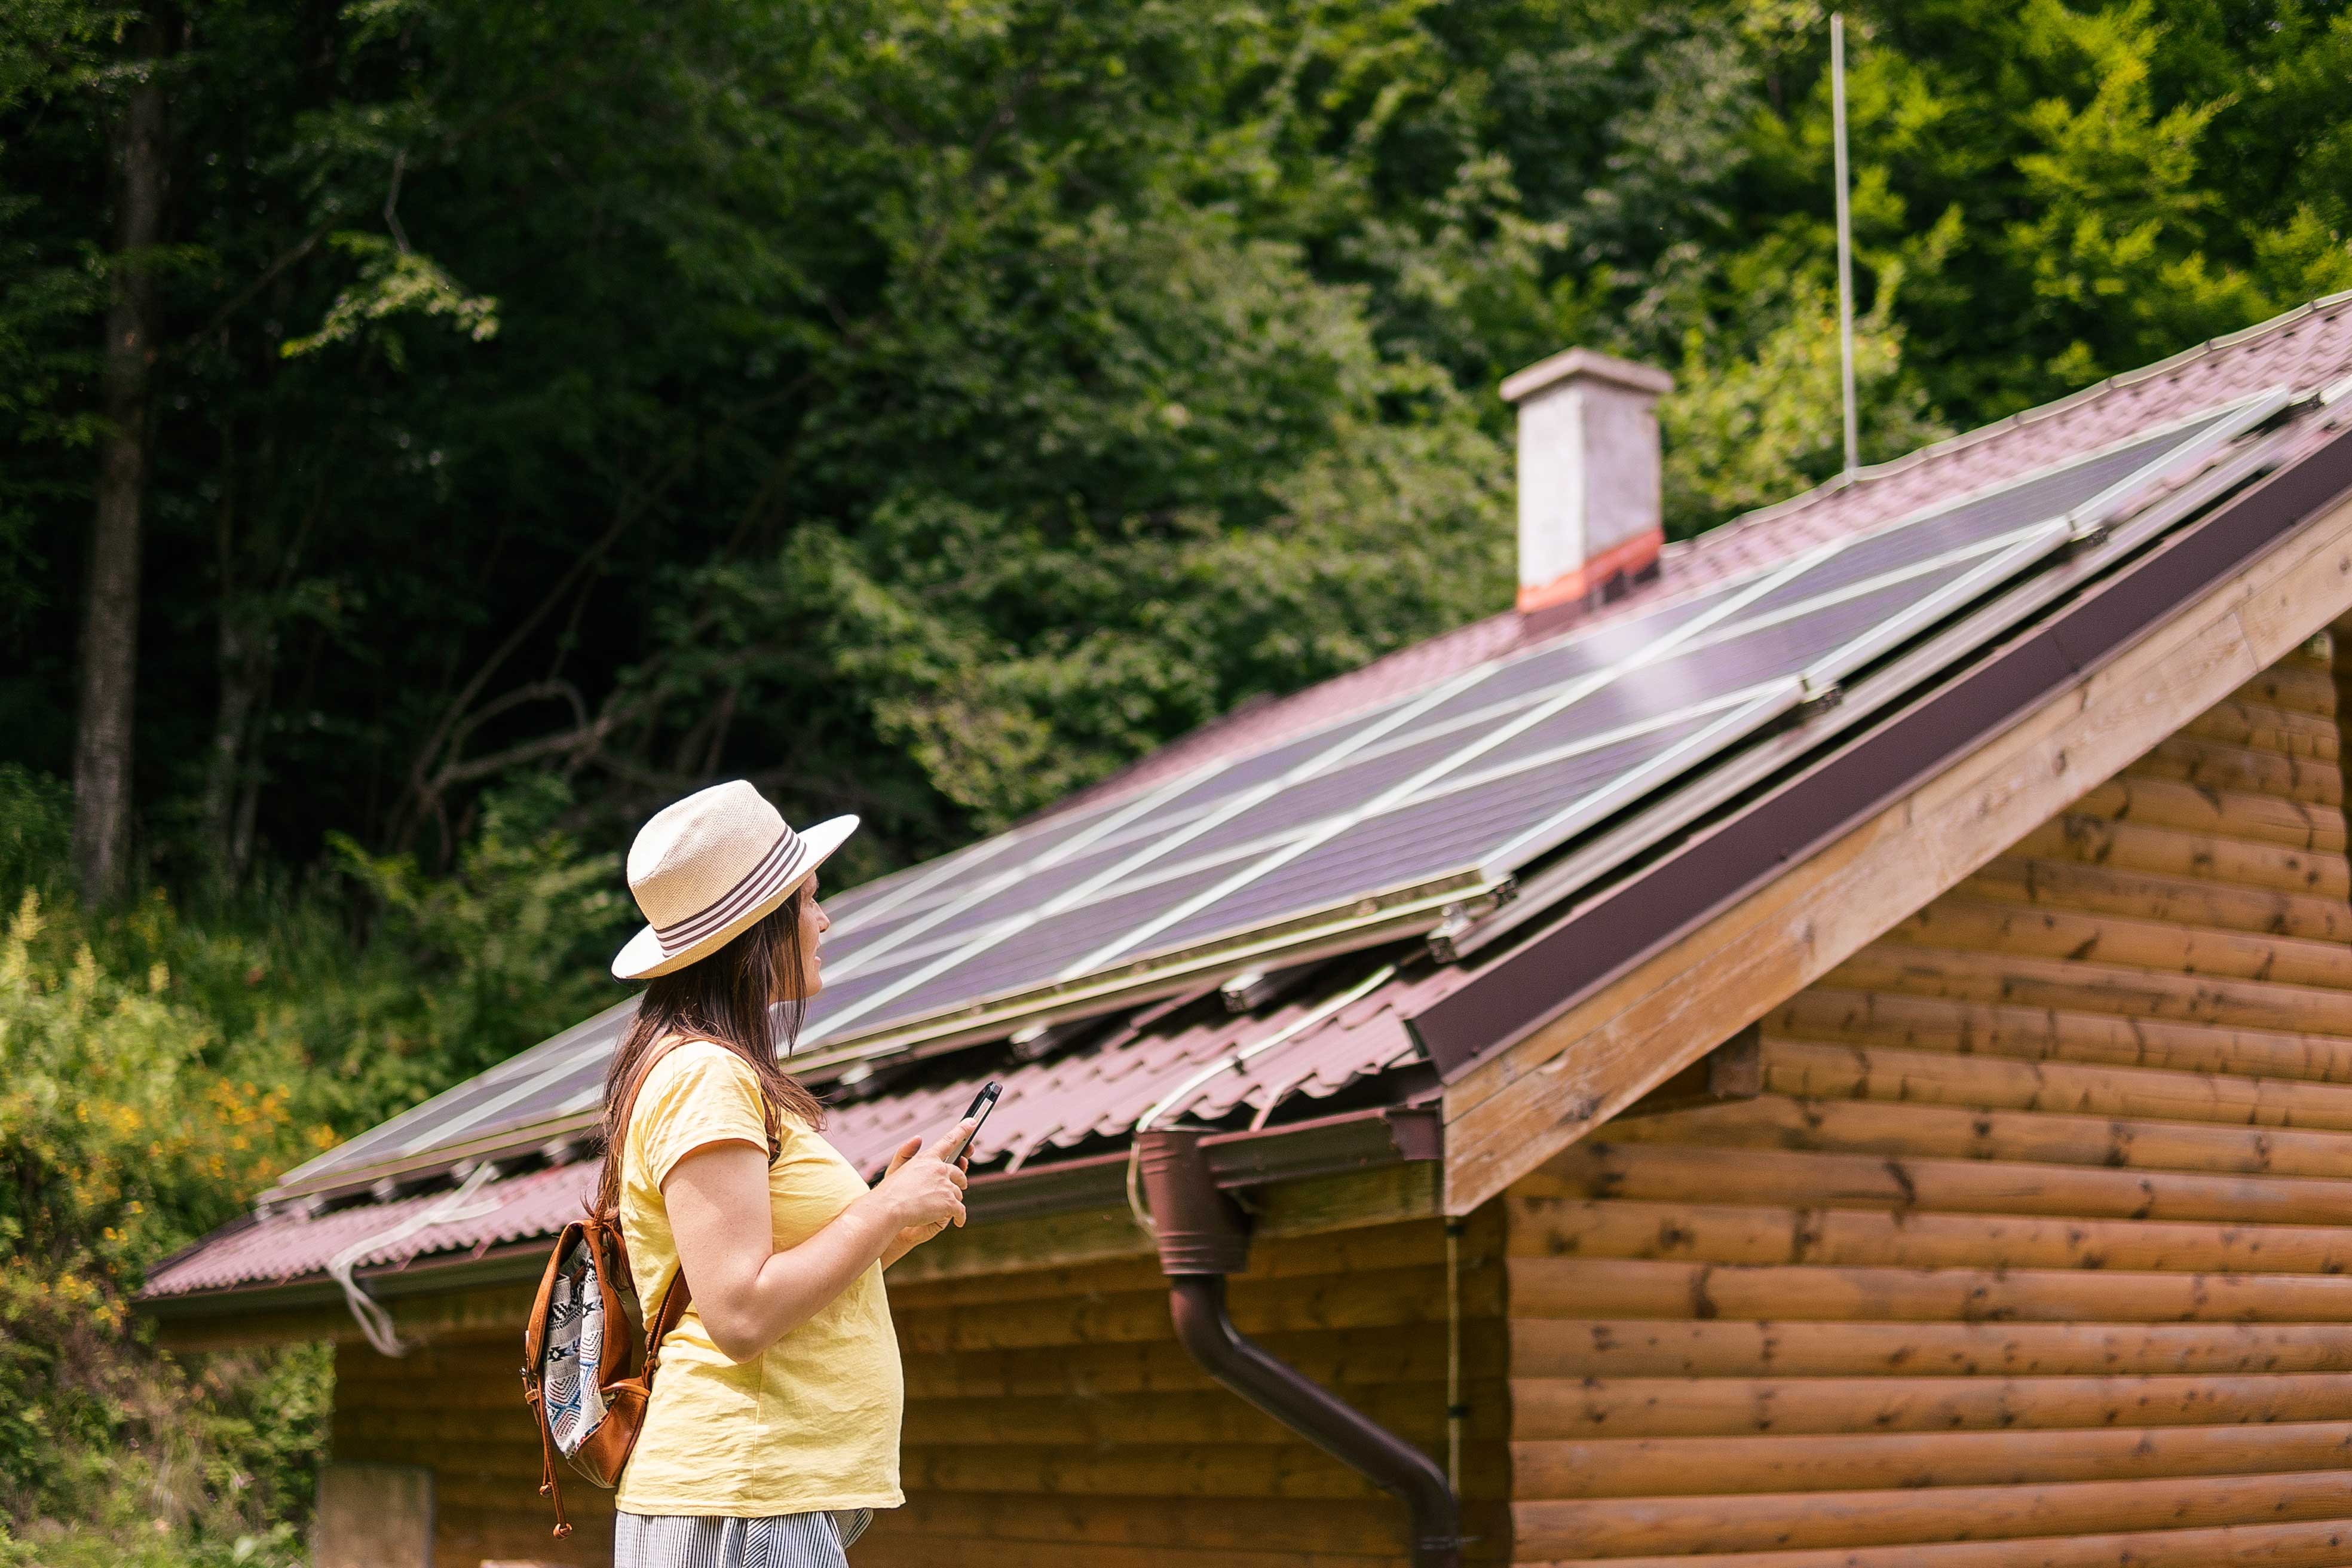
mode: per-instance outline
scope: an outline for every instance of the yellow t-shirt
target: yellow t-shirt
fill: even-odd
[[[756,1517],[813,1510],[898,1507],[903,1378],[879,1264],[866,1270],[831,1302],[752,1360],[738,1365],[716,1349],[692,1305],[665,1342],[648,1409],[618,1489],[617,1507],[630,1513]],[[633,1113],[625,1145],[619,1212],[636,1295],[649,1317],[679,1267],[660,1184],[685,1154],[717,1142],[741,1141],[766,1148],[759,1079],[748,1065],[724,1047],[700,1040],[674,1047],[647,1075]],[[773,1247],[782,1251],[810,1238],[868,1190],[854,1167],[819,1134],[782,1115],[782,1148],[769,1175]]]

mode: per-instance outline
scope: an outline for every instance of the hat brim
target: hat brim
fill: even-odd
[[[646,980],[675,972],[715,952],[781,906],[795,889],[853,834],[861,821],[856,815],[845,815],[815,825],[799,834],[798,854],[782,877],[777,892],[747,909],[732,921],[677,952],[665,952],[655,929],[649,924],[639,931],[612,962],[612,973],[622,981]]]

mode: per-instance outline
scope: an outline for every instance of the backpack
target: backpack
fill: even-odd
[[[608,1490],[617,1486],[643,1421],[664,1338],[682,1320],[691,1295],[682,1267],[646,1322],[640,1371],[626,1377],[629,1333],[621,1291],[629,1276],[617,1208],[595,1210],[564,1226],[551,1254],[524,1334],[523,1388],[542,1441],[543,1470],[540,1492],[554,1503],[557,1538],[572,1531],[563,1514],[556,1466],[558,1455],[590,1483]],[[626,1131],[638,1090],[653,1066],[685,1037],[670,1037],[647,1053],[626,1093],[617,1125]]]

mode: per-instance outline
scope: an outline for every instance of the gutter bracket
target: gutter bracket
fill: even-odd
[[[1232,1198],[1219,1189],[1201,1145],[1204,1129],[1152,1128],[1137,1136],[1141,1181],[1162,1266],[1170,1281],[1171,1318],[1180,1343],[1215,1381],[1406,1502],[1411,1515],[1412,1568],[1460,1568],[1462,1542],[1458,1500],[1442,1468],[1430,1458],[1241,1334],[1225,1307],[1225,1276],[1246,1268],[1250,1240],[1245,1217]]]

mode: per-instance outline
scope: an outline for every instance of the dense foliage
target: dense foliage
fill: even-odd
[[[1812,0],[1257,0],[1254,4],[846,0],[16,0],[0,9],[0,729],[13,769],[0,771],[0,1234],[21,1260],[0,1285],[0,1513],[51,1522],[38,1561],[176,1552],[236,1562],[284,1553],[319,1433],[321,1367],[309,1353],[184,1367],[141,1347],[123,1307],[141,1273],[291,1161],[575,1018],[604,995],[597,960],[622,918],[613,854],[646,805],[719,774],[755,778],[793,816],[865,813],[851,879],[1013,819],[1244,700],[1296,687],[1505,604],[1510,581],[1507,371],[1574,342],[1664,363],[1669,527],[1684,535],[1820,480],[1839,461],[1825,14]],[[1849,11],[1864,458],[1891,456],[2352,284],[2351,16],[2344,0],[1869,0]],[[107,325],[130,278],[152,282],[132,797],[140,871],[122,908],[82,909],[63,875],[79,622],[109,422]],[[133,108],[158,104],[156,237],[123,250]]]
[[[1507,585],[1507,416],[1491,391],[1504,371],[1578,341],[1665,362],[1684,381],[1668,410],[1674,522],[1685,531],[1822,478],[1836,452],[1822,14],[1805,1],[1294,0],[1255,5],[830,3],[215,5],[144,11],[39,0],[0,20],[0,394],[14,416],[0,432],[0,723],[36,766],[65,773],[108,249],[108,125],[135,82],[160,80],[170,100],[161,291],[135,789],[143,848],[174,878],[316,856],[331,831],[449,864],[487,787],[530,771],[572,781],[578,823],[602,841],[644,805],[717,772],[749,774],[800,812],[864,811],[868,869],[1004,822],[1254,694],[1293,687],[1501,604]],[[1852,55],[1866,447],[1880,456],[2028,405],[2343,285],[2352,140],[2334,109],[2352,41],[2340,5],[1925,2],[1859,10]]]

